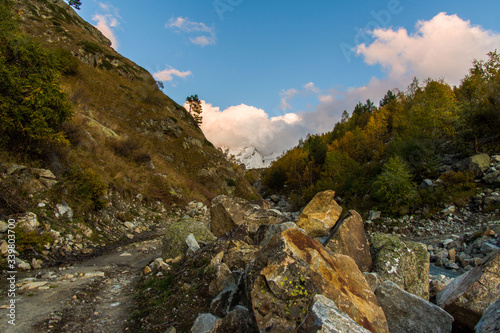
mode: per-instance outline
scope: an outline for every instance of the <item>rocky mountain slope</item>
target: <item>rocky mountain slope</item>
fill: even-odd
[[[12,29],[3,36],[9,51],[17,47],[29,57],[32,48],[62,69],[55,75],[71,109],[71,119],[61,124],[57,143],[32,140],[28,145],[14,147],[2,146],[0,152],[2,162],[0,166],[0,218],[2,222],[12,218],[19,222],[21,232],[17,240],[18,250],[28,266],[34,260],[51,261],[93,252],[96,248],[112,242],[123,241],[155,228],[155,220],[161,219],[164,212],[178,206],[183,206],[193,200],[206,203],[219,194],[232,194],[254,200],[260,196],[248,183],[241,172],[222,155],[206,138],[190,114],[182,107],[160,91],[155,80],[146,70],[113,50],[108,39],[96,28],[79,17],[71,7],[61,0],[31,0],[27,1],[2,1],[0,5],[9,19],[3,22]],[[6,71],[20,66],[14,55],[13,62],[6,62]]]

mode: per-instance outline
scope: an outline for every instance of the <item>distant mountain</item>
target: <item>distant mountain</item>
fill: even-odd
[[[257,150],[257,148],[253,146],[245,146],[247,147],[236,148],[222,147],[223,152],[229,156],[234,156],[237,161],[245,165],[246,169],[251,169],[266,168],[270,166],[272,162],[278,157],[278,153],[273,153],[265,156]]]

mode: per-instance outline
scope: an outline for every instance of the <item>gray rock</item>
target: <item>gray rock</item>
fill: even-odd
[[[193,234],[198,243],[203,243],[207,244],[217,239],[203,223],[188,217],[184,217],[184,218],[167,226],[164,238],[163,237],[162,258],[174,258],[182,254],[183,255],[188,251],[188,247],[185,241],[189,234]]]
[[[300,325],[297,330],[298,333],[306,333],[319,332],[328,333],[341,332],[364,333],[368,333],[369,331],[359,325],[344,312],[340,311],[334,302],[321,294],[319,294],[314,296],[313,300],[313,304],[309,310],[306,317]]]
[[[15,165],[15,164],[11,166],[7,169],[7,175],[14,175],[22,173],[23,171],[27,169],[27,167],[22,165]]]
[[[446,215],[448,215],[454,213],[456,211],[456,207],[454,206],[450,206],[446,208],[441,211],[441,214]]]
[[[220,317],[224,317],[236,307],[245,298],[244,293],[244,271],[233,271],[227,280],[221,293],[213,299],[210,305],[210,312]]]
[[[193,324],[190,331],[192,333],[210,333],[212,330],[217,319],[219,319],[219,318],[209,313],[203,313],[198,315]]]
[[[200,251],[200,246],[197,241],[193,234],[191,233],[186,237],[185,242],[188,247],[187,254],[189,256],[193,256],[199,249]]]
[[[500,252],[493,252],[474,268],[466,273],[454,279],[441,291],[436,296],[436,304],[441,307],[449,313],[455,318],[454,329],[465,331],[469,331],[473,330],[487,309],[500,295]]]
[[[475,333],[496,333],[500,332],[500,296],[486,311],[479,322],[475,327]]]
[[[381,217],[381,211],[377,211],[371,210],[370,209],[369,216],[368,220],[372,221]]]
[[[441,308],[433,304],[403,290],[399,286],[392,282],[386,281],[376,289],[375,294],[386,316],[390,332],[393,333],[405,333],[409,332],[416,333],[425,333],[429,332],[438,333],[449,333],[452,329],[453,317]]]
[[[0,221],[0,233],[3,233],[7,231],[8,229],[8,223],[3,221]]]
[[[407,241],[402,241],[399,237],[385,234],[375,234],[372,238],[373,269],[383,281],[388,280],[397,284],[405,290],[426,300],[429,300],[429,270],[430,266],[429,255],[427,248],[424,244]]]
[[[61,216],[65,216],[71,219],[73,216],[73,211],[72,209],[66,202],[62,201],[61,204],[57,204],[56,207],[58,211],[58,212]]]
[[[255,244],[264,247],[266,246],[274,235],[279,233],[290,228],[298,228],[294,222],[285,222],[285,223],[266,225],[261,225],[258,229],[255,235],[254,240]]]
[[[131,221],[127,221],[123,223],[126,228],[129,229],[134,229],[135,227],[134,223],[130,222]]]
[[[38,223],[37,215],[31,212],[27,212],[27,213],[21,215],[16,219],[17,223],[17,226],[22,228],[27,231],[33,231],[37,230],[40,225],[39,221]]]
[[[485,254],[488,254],[492,252],[500,250],[500,248],[497,246],[488,242],[484,242],[481,246],[480,251]]]
[[[257,333],[258,329],[256,324],[253,318],[248,309],[242,306],[238,305],[234,310],[230,312],[222,319],[218,319],[215,324],[211,332],[214,333]]]

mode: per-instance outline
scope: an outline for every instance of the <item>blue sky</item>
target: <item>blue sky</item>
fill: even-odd
[[[428,77],[443,78],[451,84],[458,84],[475,58],[485,58],[487,52],[500,47],[500,2],[491,0],[476,2],[468,0],[424,0],[346,1],[250,0],[151,0],[147,1],[117,0],[83,0],[80,15],[111,39],[116,50],[148,70],[165,84],[164,92],[181,105],[190,94],[198,94],[204,101],[204,123],[202,127],[208,139],[218,145],[238,146],[253,145],[267,153],[278,152],[293,146],[309,132],[316,133],[331,130],[345,108],[350,113],[356,103],[370,98],[377,103],[388,89],[404,89],[415,75],[422,80]]]

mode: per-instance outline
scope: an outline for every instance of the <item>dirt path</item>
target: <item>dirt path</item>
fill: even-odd
[[[10,300],[6,297],[0,300],[0,331],[5,333],[54,332],[89,333],[96,332],[128,332],[127,321],[132,313],[134,287],[143,269],[151,260],[160,256],[161,252],[161,241],[159,237],[151,240],[134,243],[118,248],[110,253],[69,266],[58,269],[54,268],[17,275],[17,281],[24,285],[18,285],[16,299],[16,317],[15,326],[8,323],[8,316],[9,310],[4,307]],[[0,287],[4,290],[8,289],[5,276],[1,278]]]

